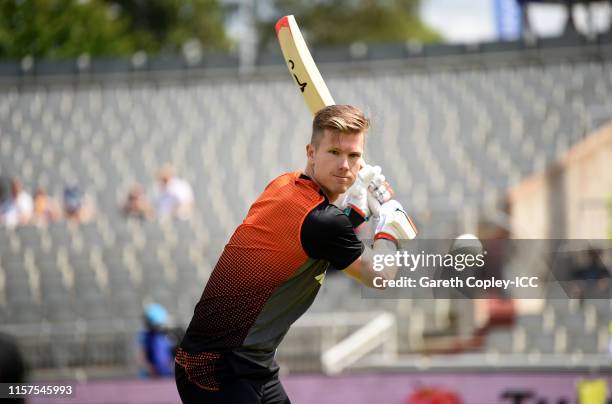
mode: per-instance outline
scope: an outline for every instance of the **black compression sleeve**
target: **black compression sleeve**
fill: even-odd
[[[329,261],[336,269],[344,269],[352,263],[362,254],[364,247],[363,243],[357,238],[351,222],[347,216],[339,209],[334,205],[324,202],[309,213],[304,221],[301,231],[301,239],[303,248],[309,257]]]

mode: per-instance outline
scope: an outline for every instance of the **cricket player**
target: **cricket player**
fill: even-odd
[[[226,245],[207,283],[176,356],[175,373],[179,394],[184,403],[291,403],[278,378],[279,368],[274,359],[277,347],[290,327],[312,304],[328,269],[341,270],[370,287],[375,276],[393,279],[397,268],[391,267],[376,273],[372,268],[373,254],[396,252],[399,239],[408,238],[416,232],[398,201],[391,200],[381,205],[368,191],[369,182],[379,173],[361,165],[364,143],[369,121],[358,108],[347,105],[333,105],[321,109],[314,117],[311,141],[306,147],[307,164],[304,172],[297,171],[284,174],[271,181],[250,208],[244,221],[237,228]],[[354,229],[374,214],[376,219],[373,248],[367,247],[357,237]],[[346,195],[338,206],[333,204],[342,194]],[[361,175],[369,169],[369,177]]]

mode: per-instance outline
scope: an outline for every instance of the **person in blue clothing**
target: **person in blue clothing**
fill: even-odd
[[[175,343],[168,333],[168,312],[161,304],[153,303],[145,307],[144,316],[145,330],[140,333],[140,342],[143,360],[145,368],[144,372],[147,377],[166,377],[173,376]]]

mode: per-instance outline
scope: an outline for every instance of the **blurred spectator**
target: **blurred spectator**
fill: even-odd
[[[144,368],[144,375],[150,377],[165,377],[173,375],[174,361],[174,354],[176,344],[168,334],[168,314],[164,306],[156,303],[152,303],[147,306],[144,313],[144,321],[145,329],[140,335],[141,355]]]
[[[0,207],[9,199],[10,195],[11,181],[8,177],[0,175]]]
[[[149,203],[145,194],[143,187],[139,183],[132,186],[129,192],[126,200],[123,206],[123,212],[128,216],[134,217],[142,219],[149,219],[152,215],[152,208]]]
[[[93,215],[93,205],[91,201],[82,191],[77,185],[66,186],[64,190],[64,215],[67,220],[77,223],[84,223],[90,221]]]
[[[59,207],[56,201],[48,195],[44,189],[38,188],[35,193],[34,198],[34,206],[32,218],[32,223],[41,226],[47,225],[49,223],[55,222],[60,219],[61,215]]]
[[[172,192],[176,195],[179,201],[179,205],[176,214],[178,218],[183,220],[187,220],[191,217],[192,213],[194,200],[193,191],[191,186],[185,179],[176,177],[170,182],[170,188]]]
[[[158,217],[163,218],[174,216],[178,209],[179,203],[178,197],[171,191],[169,184],[173,175],[169,167],[163,167],[158,174],[158,184],[153,196],[154,206]]]
[[[590,298],[596,298],[608,295],[610,274],[608,269],[604,264],[601,258],[601,249],[591,248],[587,252],[587,262],[583,265],[577,266],[573,271],[572,276],[576,283],[573,289],[573,293],[574,297],[579,299]]]
[[[25,362],[14,337],[5,333],[0,333],[0,383],[25,383],[27,376],[27,370]],[[24,399],[20,398],[18,399],[11,399],[9,403],[23,403]]]
[[[23,186],[19,178],[14,178],[11,182],[11,190],[9,198],[0,209],[0,222],[5,224],[8,227],[14,227],[18,225],[28,224],[32,218],[33,208],[33,201],[31,195],[23,189]]]
[[[175,217],[185,220],[190,218],[192,213],[194,199],[193,192],[191,185],[185,180],[176,176],[174,168],[170,165],[164,165],[160,170],[158,174],[158,185],[154,195],[154,203],[156,212],[160,218]]]

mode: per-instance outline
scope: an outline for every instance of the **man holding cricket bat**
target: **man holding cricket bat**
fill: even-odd
[[[304,172],[297,171],[284,174],[271,181],[250,208],[245,219],[230,238],[210,277],[176,356],[176,379],[179,393],[184,403],[290,403],[278,377],[279,368],[274,359],[276,349],[290,327],[311,305],[329,268],[343,271],[371,288],[373,276],[394,277],[396,269],[392,267],[377,273],[372,268],[372,255],[394,253],[400,239],[414,238],[416,231],[399,203],[393,199],[381,205],[374,195],[387,193],[381,171],[367,165],[362,167],[364,143],[369,121],[359,109],[349,105],[331,105],[315,113],[311,141],[306,147],[307,164]],[[371,216],[374,221],[373,248],[367,247],[358,239],[354,229]],[[346,195],[337,206],[332,203],[342,194]]]

